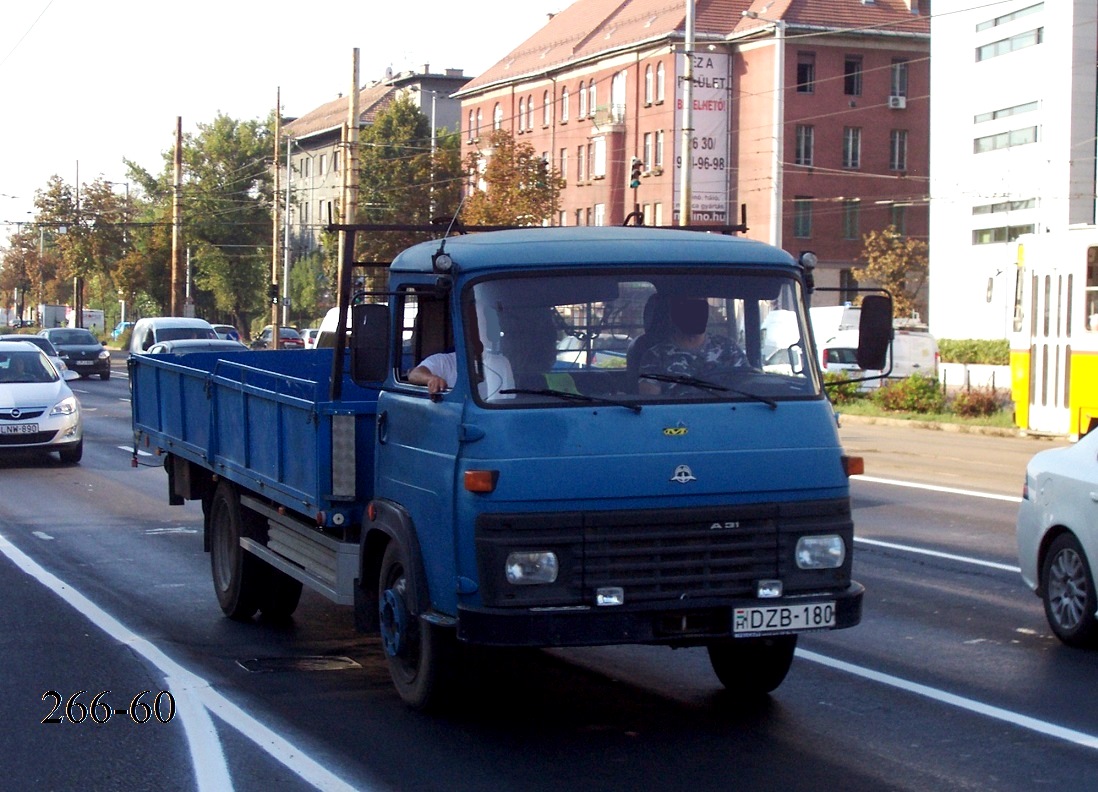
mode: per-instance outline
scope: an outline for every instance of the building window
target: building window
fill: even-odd
[[[545,91],[543,95],[543,126],[548,127],[551,123],[551,114],[552,104],[549,91]]]
[[[577,182],[581,184],[586,181],[586,161],[585,146],[582,145],[577,147]]]
[[[797,196],[793,203],[793,235],[797,238],[810,238],[812,230],[812,198],[805,196]]]
[[[1038,136],[1038,127],[1032,126],[1000,133],[993,135],[976,138],[973,147],[974,153],[978,154],[1037,142]]]
[[[533,132],[534,126],[534,99],[531,94],[527,99],[527,129]]]
[[[593,178],[604,178],[606,174],[607,149],[605,137],[598,137],[593,140],[593,156],[590,164]]]
[[[1037,28],[1017,35],[981,46],[976,48],[976,61],[979,62],[987,60],[1019,50],[1043,43],[1043,28]]]
[[[581,120],[587,116],[587,95],[584,82],[582,80],[579,84],[578,93],[578,116]]]
[[[840,295],[839,299],[843,303],[853,302],[858,296],[858,282],[853,276],[851,269],[840,269]]]
[[[594,80],[589,83],[588,92],[588,117],[594,117],[596,113],[597,103],[597,97],[596,84]]]
[[[654,78],[652,66],[650,64],[645,67],[644,82],[644,102],[646,106],[652,104],[654,99]]]
[[[797,66],[796,89],[798,93],[814,93],[815,77],[815,53],[807,52],[798,52]]]
[[[319,154],[318,175],[323,176],[327,171],[327,154]]]
[[[976,24],[976,31],[978,32],[1011,22],[1015,20],[1043,10],[1044,3],[1042,2],[1009,13],[984,22]]]
[[[474,137],[479,139],[480,135],[480,130],[482,125],[483,119],[482,108],[477,108],[476,112],[475,127],[475,133]]]
[[[906,235],[907,231],[906,221],[907,219],[906,205],[902,204],[892,204],[890,211],[890,224],[900,235]]]
[[[979,215],[1017,211],[1032,209],[1036,208],[1036,198],[1029,199],[1006,201],[974,206],[972,209],[972,215]]]
[[[892,60],[890,78],[890,96],[897,96],[906,97],[908,94],[908,61],[900,59]]]
[[[813,163],[814,133],[814,127],[810,125],[797,125],[795,132],[795,149],[794,164],[798,165],[811,167]]]
[[[579,226],[583,225],[584,213],[584,209],[576,209],[575,212],[575,225]]]
[[[844,60],[844,94],[848,96],[860,96],[862,93],[862,76],[863,60],[862,56],[852,55],[847,55]]]
[[[565,148],[561,148],[559,154],[559,173],[562,179],[567,179],[568,167],[567,156],[568,150]]]
[[[654,166],[654,133],[648,132],[643,135],[643,148],[641,156],[644,164],[644,169],[649,170]]]
[[[664,164],[664,130],[657,130],[656,135],[654,162],[656,168],[657,167],[662,168]]]
[[[1034,232],[1035,228],[1034,224],[1023,224],[1025,225],[1007,226],[992,228],[977,229],[972,232],[972,245],[980,245],[1012,242],[1017,239],[1020,235]]]
[[[594,226],[601,226],[605,225],[605,219],[606,215],[605,208],[605,204],[599,203],[594,205]]]
[[[333,172],[339,172],[340,168],[340,161],[339,150],[332,152],[332,168]]]
[[[503,109],[501,104],[497,102],[494,107],[493,112],[493,130],[501,130],[503,126]]]
[[[560,119],[561,123],[567,123],[569,119],[569,93],[567,87],[563,87],[561,97],[561,108]]]
[[[525,99],[520,97],[518,105],[517,124],[517,128],[520,133],[524,131],[525,117]]]
[[[1040,105],[1038,101],[1030,102],[1000,109],[990,112],[978,114],[974,116],[974,123],[980,123],[1030,112],[1038,111]]]
[[[847,199],[843,201],[843,238],[849,240],[857,240],[860,236],[860,201],[857,199]]]
[[[665,89],[666,85],[665,74],[665,68],[663,62],[657,63],[656,74],[656,104],[663,103],[665,100]]]
[[[861,128],[847,127],[844,130],[843,145],[842,164],[843,168],[856,169],[860,168]]]
[[[893,171],[907,171],[907,130],[892,130],[890,134],[890,144],[889,169]]]
[[[567,222],[567,212],[564,210],[560,210],[558,214],[558,226],[562,227],[566,226]]]
[[[468,122],[467,126],[469,138],[470,143],[473,139],[474,135],[474,110],[470,109],[468,116]]]

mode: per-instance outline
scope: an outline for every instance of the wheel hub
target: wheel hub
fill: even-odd
[[[380,628],[382,644],[388,656],[393,657],[399,657],[405,650],[407,645],[408,613],[402,597],[393,588],[385,590],[382,595],[379,607],[380,617]]]

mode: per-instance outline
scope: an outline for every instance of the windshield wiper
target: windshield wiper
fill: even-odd
[[[733,393],[765,404],[775,410],[779,404],[774,400],[760,395],[711,382],[687,375],[673,375],[652,373],[650,374],[639,374],[640,378],[675,384],[680,384],[705,389]]]
[[[587,403],[598,403],[622,407],[630,410],[637,414],[641,413],[641,406],[637,404],[605,398],[547,388],[543,389],[523,388],[511,388],[497,391],[501,394],[511,394],[534,395],[557,397],[564,400],[579,401]]]

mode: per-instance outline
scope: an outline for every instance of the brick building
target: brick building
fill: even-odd
[[[777,243],[794,253],[811,248],[821,259],[816,281],[822,286],[847,286],[866,233],[895,223],[906,235],[927,236],[930,22],[913,0],[696,0],[692,60],[684,55],[687,32],[686,4],[655,0],[578,0],[455,94],[462,104],[464,154],[486,145],[491,130],[501,127],[532,146],[566,179],[554,225],[618,225],[636,208],[651,225],[678,225],[683,187],[688,188],[692,224],[736,224],[745,206],[749,236]],[[682,96],[687,69],[692,77],[692,160],[686,184],[679,166],[684,118]],[[640,177],[633,180],[634,160],[640,160]]]

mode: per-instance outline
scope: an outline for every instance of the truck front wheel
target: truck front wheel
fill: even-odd
[[[401,698],[411,707],[421,710],[436,704],[446,693],[454,673],[456,636],[453,631],[424,622],[409,604],[415,601],[411,595],[406,552],[398,541],[391,541],[383,556],[379,579],[379,607],[381,638],[392,680]]]
[[[722,684],[733,693],[753,697],[764,696],[777,688],[783,681],[791,665],[797,641],[797,635],[736,639],[709,644],[707,648],[712,667]]]
[[[210,533],[211,570],[215,590],[220,606],[226,616],[233,619],[244,620],[251,618],[258,610],[263,582],[263,571],[260,559],[244,551],[240,544],[243,522],[243,516],[237,491],[230,483],[222,481],[219,485],[211,501],[209,519]]]

